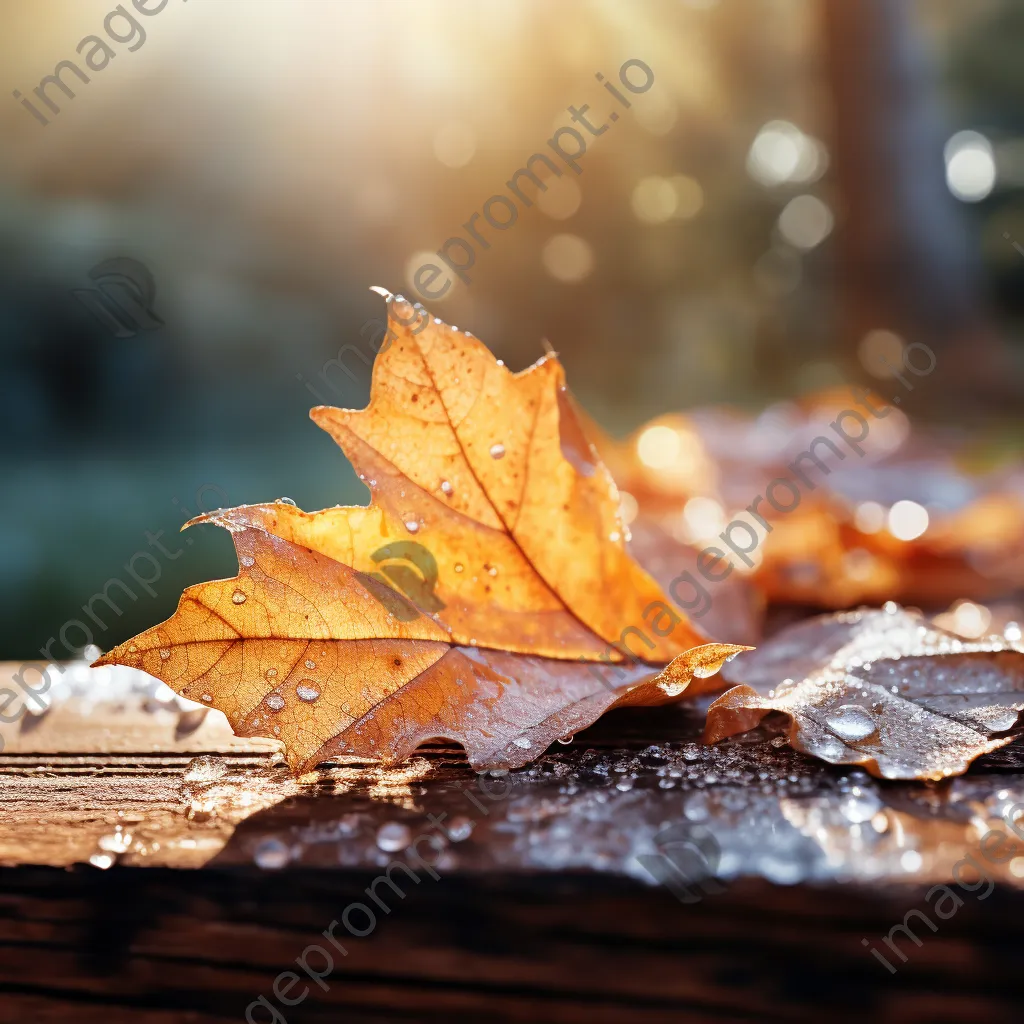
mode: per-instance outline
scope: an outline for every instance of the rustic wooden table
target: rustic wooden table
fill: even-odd
[[[979,854],[979,838],[1014,817],[1006,810],[1024,797],[1024,748],[1016,744],[978,762],[966,776],[939,784],[880,783],[861,773],[820,765],[779,745],[772,726],[716,748],[700,747],[701,710],[687,707],[616,712],[521,772],[479,780],[456,751],[437,745],[398,769],[335,763],[297,780],[289,777],[276,742],[238,740],[218,713],[183,702],[148,676],[69,665],[54,687],[50,709],[0,726],[0,862],[0,1021],[163,1024],[250,1021],[506,1021],[615,1022],[864,1020],[908,1022],[1020,1019],[1014,980],[1022,943],[1024,855],[996,862]],[[942,882],[959,898],[939,914],[925,895]],[[968,853],[995,885],[977,886]],[[659,885],[642,860],[665,872],[672,886]],[[914,936],[897,931],[894,952],[884,937],[906,921]],[[666,845],[665,835],[682,835],[687,853]]]

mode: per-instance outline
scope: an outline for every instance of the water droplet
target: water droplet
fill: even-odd
[[[1011,642],[1019,642],[1022,638],[1022,632],[1018,623],[1014,622],[1008,622],[1004,629],[1004,635],[1005,639]]]
[[[399,822],[388,822],[379,827],[376,834],[376,845],[385,852],[395,852],[405,849],[412,840],[411,830],[407,826]]]
[[[829,713],[826,717],[827,726],[843,740],[854,742],[865,739],[875,733],[877,729],[876,722],[866,710],[857,705],[842,705],[834,712]]]
[[[503,444],[498,443],[491,446],[489,453],[492,458],[497,459],[503,458],[505,454],[505,448]]]
[[[232,596],[232,601],[237,605],[243,604],[246,600],[246,594],[239,590],[235,590]]]
[[[102,854],[98,853],[90,856],[89,863],[93,866],[103,870],[109,869],[115,863],[115,858],[109,854]]]
[[[406,530],[410,533],[415,533],[419,531],[420,525],[418,521],[414,520],[409,520],[404,523]]]
[[[297,503],[292,499],[286,496],[282,496],[277,499],[277,503],[279,503],[293,506],[297,506]]]
[[[350,709],[351,707],[350,703],[346,701],[342,704],[341,709],[346,714],[350,713]]]
[[[305,667],[309,670],[313,670],[316,666],[314,661],[307,659],[304,663]]]
[[[493,577],[497,575],[498,571],[497,567],[493,566],[489,566],[487,570],[488,575]]]
[[[201,700],[208,703],[213,701],[212,695],[208,694],[209,693],[205,693],[201,695]]]
[[[574,738],[574,734],[567,735],[569,736],[559,738],[557,741],[559,743],[565,745],[571,744]]]
[[[285,707],[286,701],[279,693],[271,693],[266,699],[266,705],[274,711],[280,711]]]
[[[240,557],[240,564],[245,567],[251,567],[254,563],[254,558],[251,556],[245,555]]]
[[[161,660],[167,660],[171,657],[171,653],[169,649],[160,649],[159,654]]]
[[[296,694],[302,701],[309,702],[313,702],[317,700],[321,694],[315,683],[311,680],[302,680],[296,687]]]
[[[615,786],[616,790],[623,792],[629,791],[633,788],[634,782],[633,778],[627,776],[618,781]]]
[[[609,535],[609,540],[613,543],[618,542],[621,538],[621,534],[617,531],[612,531]]]
[[[464,567],[462,563],[455,563],[454,568],[455,573],[461,573],[464,571]]]
[[[513,740],[513,744],[521,748],[526,749],[531,746],[531,741],[524,737],[518,737]]]
[[[688,820],[700,822],[708,819],[709,815],[708,801],[708,797],[706,793],[702,791],[698,791],[688,798],[684,808],[684,815]]]
[[[291,852],[288,846],[280,840],[272,837],[261,841],[256,847],[254,853],[254,860],[257,866],[265,870],[278,870],[286,866],[291,858]]]
[[[446,495],[451,495],[453,492],[453,487],[451,483],[447,480],[442,480],[440,486],[440,490]]]
[[[840,801],[839,808],[842,815],[852,823],[858,824],[869,821],[882,809],[882,802],[873,790],[863,790],[859,787],[854,787],[849,794]]]
[[[265,674],[265,678],[269,680],[274,678],[279,674],[276,668],[271,667],[266,670]]]
[[[447,830],[448,837],[451,842],[460,842],[468,839],[472,832],[474,827],[474,822],[466,816],[460,815],[453,818],[447,826]]]

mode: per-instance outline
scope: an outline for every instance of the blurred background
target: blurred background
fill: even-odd
[[[365,405],[373,336],[385,307],[370,285],[412,294],[412,273],[471,217],[570,118],[566,108],[590,103],[596,124],[616,107],[595,76],[616,82],[622,62],[637,57],[652,69],[656,81],[564,174],[505,233],[488,230],[470,277],[427,305],[440,317],[478,335],[515,370],[536,360],[546,339],[560,353],[579,402],[609,434],[623,435],[657,414],[725,403],[750,411],[841,384],[882,380],[875,356],[923,340],[936,352],[937,370],[907,399],[913,415],[1019,443],[1024,323],[1024,5],[1014,0],[561,0],[172,0],[146,17],[124,3],[146,38],[122,18],[103,31],[112,0],[39,0],[4,7],[0,172],[0,316],[3,521],[0,533],[0,657],[29,658],[74,618],[104,650],[172,613],[184,585],[235,572],[230,540],[213,527],[176,533],[200,509],[290,497],[305,509],[367,500],[340,450],[306,418],[312,404]],[[60,60],[85,61],[75,48],[89,34],[103,37],[115,55],[85,83],[65,71],[74,99],[48,88],[56,113],[33,93]],[[134,601],[110,591],[120,610],[82,608],[114,578],[131,585]]]

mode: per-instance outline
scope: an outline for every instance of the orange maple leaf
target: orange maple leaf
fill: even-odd
[[[412,332],[409,304],[389,298],[389,335],[374,364],[370,405],[362,411],[317,407],[310,416],[334,437],[371,489],[372,505],[306,513],[284,502],[217,511],[194,521],[212,521],[231,531],[241,567],[237,578],[189,587],[172,618],[113,650],[96,664],[122,663],[145,669],[184,695],[222,709],[239,734],[280,736],[295,770],[342,754],[397,762],[427,738],[447,738],[462,744],[473,767],[518,766],[538,756],[555,739],[581,729],[614,705],[662,703],[680,696],[693,679],[711,675],[743,646],[711,643],[677,611],[656,582],[628,555],[615,484],[584,435],[566,392],[563,367],[550,355],[513,375],[477,340],[436,320]]]

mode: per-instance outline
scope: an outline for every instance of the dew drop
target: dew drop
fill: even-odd
[[[518,737],[513,740],[513,744],[521,748],[526,749],[531,746],[531,741],[524,737]]]
[[[297,502],[289,497],[283,496],[277,499],[277,503],[279,503],[293,506],[297,506]]]
[[[496,566],[491,566],[487,568],[488,575],[493,577],[498,575],[498,570]]]
[[[455,563],[454,568],[455,573],[461,573],[464,571],[464,567],[462,563]]]
[[[414,520],[410,520],[405,522],[405,526],[406,530],[410,533],[415,533],[419,531],[420,525],[418,521]]]
[[[840,801],[839,808],[841,814],[851,823],[858,824],[869,821],[882,809],[882,803],[878,796],[871,790],[864,790],[859,787],[854,787],[850,794],[846,796]]]
[[[296,695],[302,700],[310,703],[316,701],[321,695],[320,691],[312,680],[301,680],[296,687]]]
[[[254,860],[257,866],[265,870],[278,870],[286,866],[291,858],[291,851],[286,844],[275,838],[270,838],[262,841],[258,844],[254,852]]]
[[[617,531],[612,531],[609,535],[609,540],[613,543],[618,542],[621,538],[621,534]]]
[[[491,446],[489,453],[493,459],[500,459],[504,457],[505,453],[505,448],[503,444],[498,443]]]
[[[265,678],[269,680],[275,678],[278,674],[277,668],[268,668],[265,673]]]
[[[389,822],[380,826],[376,833],[376,845],[385,852],[395,852],[405,849],[412,840],[411,830],[407,826],[399,822]]]
[[[451,483],[447,480],[443,480],[440,485],[440,490],[446,495],[451,495],[453,492],[453,487]]]
[[[844,741],[857,741],[865,739],[878,731],[875,721],[869,713],[858,705],[842,705],[834,712],[829,713],[826,717],[827,726]]]
[[[240,557],[240,562],[242,566],[247,567],[251,567],[254,563],[254,557],[246,555]]]
[[[232,601],[237,605],[243,604],[246,600],[246,594],[239,590],[235,590],[232,596]]]
[[[201,700],[207,703],[212,702],[212,695],[208,694],[209,693],[205,693],[201,695]]]
[[[469,838],[474,828],[474,822],[466,816],[458,815],[451,820],[446,829],[450,842],[461,842]]]
[[[285,706],[285,699],[280,694],[272,693],[266,699],[266,705],[274,711],[281,711]]]
[[[316,668],[315,662],[307,658],[304,663],[305,667],[309,670],[312,670]]]
[[[558,743],[565,745],[571,744],[574,738],[574,734],[567,735],[569,736],[562,737],[557,740]]]
[[[160,658],[165,661],[169,659],[171,655],[170,649],[160,649],[159,654]]]

